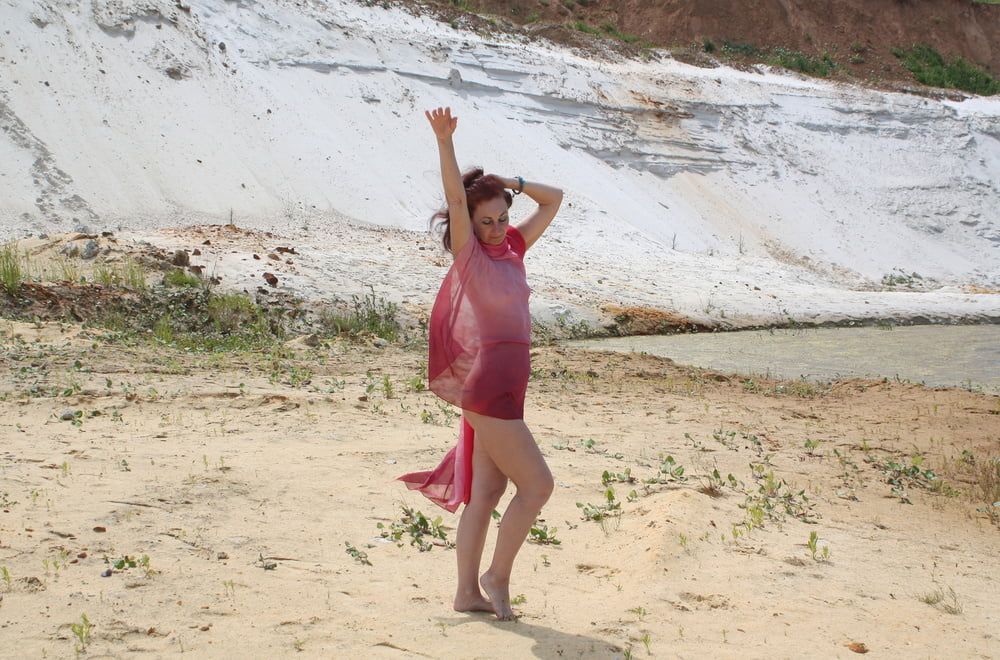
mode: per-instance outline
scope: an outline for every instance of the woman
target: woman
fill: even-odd
[[[509,594],[509,582],[514,559],[553,488],[553,478],[523,418],[524,396],[530,372],[530,318],[523,256],[553,220],[562,200],[562,190],[542,184],[484,174],[480,168],[460,175],[452,139],[458,120],[447,107],[425,112],[437,138],[447,209],[435,215],[444,229],[443,244],[455,257],[435,300],[430,322],[428,376],[431,390],[447,401],[462,408],[459,439],[435,470],[406,474],[398,478],[453,513],[462,502],[465,506],[457,530],[458,587],[454,602],[455,611],[493,611],[500,620],[513,620]],[[477,577],[491,515],[511,479],[517,490],[502,518],[493,559],[488,571]],[[512,194],[527,193],[539,206],[517,227],[510,226],[508,215]]]

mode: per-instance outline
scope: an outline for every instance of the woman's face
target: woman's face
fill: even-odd
[[[473,228],[478,239],[485,243],[496,245],[503,242],[509,221],[507,203],[502,195],[489,200],[482,202],[475,208],[472,218]]]

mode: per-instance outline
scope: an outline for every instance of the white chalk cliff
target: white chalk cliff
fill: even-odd
[[[498,35],[487,37],[401,11],[342,1],[0,0],[0,239],[75,229],[133,231],[237,219],[237,225],[295,234],[315,248],[312,275],[286,281],[316,295],[349,277],[322,257],[324,242],[337,237],[337,251],[358,250],[352,269],[391,269],[392,261],[360,258],[375,243],[361,238],[363,223],[421,232],[441,198],[434,141],[421,111],[449,104],[460,117],[456,142],[461,164],[552,183],[566,190],[564,207],[529,263],[536,310],[573,310],[586,318],[604,302],[647,305],[733,325],[887,316],[999,318],[1000,295],[972,294],[962,286],[1000,287],[1000,99],[941,101],[801,78],[773,71],[696,68],[663,56],[642,62],[611,55],[597,59],[548,43]],[[427,296],[439,280],[443,267],[427,263],[384,279],[390,297]],[[915,274],[919,292],[872,291],[887,274]],[[406,231],[392,231],[385,240],[422,240]],[[521,197],[513,215],[528,207]]]

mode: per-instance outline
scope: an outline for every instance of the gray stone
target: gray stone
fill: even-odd
[[[99,252],[99,246],[96,240],[91,239],[86,242],[80,255],[82,259],[93,259]]]

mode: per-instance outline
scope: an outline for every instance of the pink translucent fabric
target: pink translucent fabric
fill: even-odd
[[[531,322],[528,304],[530,290],[526,281],[523,257],[526,247],[523,237],[515,227],[509,225],[505,242],[496,246],[482,243],[473,236],[456,256],[437,294],[430,318],[428,376],[431,390],[445,401],[482,415],[504,419],[519,419],[523,417],[524,398],[530,371],[530,340]],[[412,490],[418,490],[436,504],[453,513],[461,503],[468,503],[471,492],[474,431],[463,415],[460,421],[458,442],[433,470],[409,473],[398,477]]]

